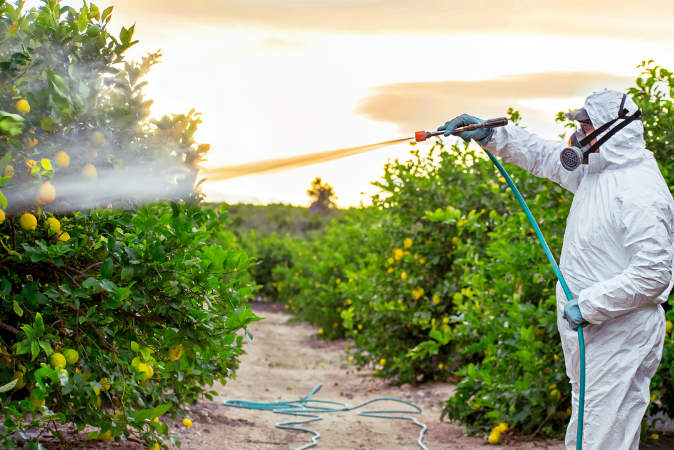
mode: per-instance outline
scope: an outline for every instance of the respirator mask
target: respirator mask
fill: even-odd
[[[571,136],[568,142],[568,147],[564,148],[560,154],[560,161],[563,167],[569,171],[573,171],[582,164],[587,164],[589,154],[597,151],[601,145],[634,120],[641,120],[641,110],[637,110],[634,114],[628,115],[628,111],[624,106],[626,98],[624,93],[622,99],[619,109],[618,117],[609,121],[597,129],[592,131],[592,124],[585,108],[578,109],[565,114],[566,117],[579,123],[575,132]],[[597,140],[597,137],[609,129],[612,125],[621,120],[623,121],[607,132],[602,138]]]

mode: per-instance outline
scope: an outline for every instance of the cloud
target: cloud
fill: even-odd
[[[550,72],[546,73],[524,74],[479,81],[454,81],[398,83],[378,87],[358,105],[357,112],[374,120],[395,123],[404,131],[427,128],[431,125],[441,122],[464,112],[484,117],[503,116],[508,107],[520,109],[526,119],[537,112],[527,101],[541,99],[566,99],[574,97],[584,97],[593,91],[608,88],[622,90],[634,83],[631,78],[596,72]],[[568,109],[582,106],[569,104]]]
[[[670,0],[643,0],[639,2],[624,2],[617,7],[614,0],[543,2],[539,0],[520,0],[513,2],[487,0],[457,1],[435,0],[419,0],[412,2],[405,0],[313,0],[309,1],[247,0],[192,0],[188,2],[181,0],[116,0],[116,9],[127,15],[151,16],[166,25],[166,19],[185,23],[240,24],[276,28],[367,33],[378,34],[384,33],[445,34],[468,33],[537,33],[567,35],[610,36],[631,39],[653,38],[665,42],[674,36],[674,6]]]

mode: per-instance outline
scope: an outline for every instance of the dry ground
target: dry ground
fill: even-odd
[[[342,401],[352,406],[376,397],[397,397],[414,402],[424,410],[417,418],[429,427],[423,442],[431,449],[537,449],[564,450],[563,442],[554,440],[521,442],[506,437],[503,445],[489,445],[483,437],[466,437],[459,425],[439,421],[442,405],[454,388],[448,384],[429,384],[416,387],[407,385],[393,386],[372,376],[372,372],[367,370],[358,371],[348,363],[344,350],[345,341],[327,342],[316,339],[316,329],[304,323],[291,321],[291,316],[285,313],[279,305],[268,303],[254,303],[253,310],[264,319],[251,325],[250,330],[254,337],[253,342],[246,345],[247,354],[243,356],[236,380],[231,380],[225,387],[219,384],[214,387],[220,395],[213,401],[203,400],[189,411],[194,428],[185,428],[177,421],[169,421],[172,431],[178,435],[184,449],[212,450],[231,449],[292,449],[310,442],[310,434],[276,429],[274,424],[291,418],[266,411],[255,411],[222,406],[225,399],[242,399],[254,401],[281,401],[296,400],[309,394],[315,385],[322,382],[323,386],[314,399]],[[356,412],[323,414],[324,419],[306,426],[322,433],[316,449],[419,449],[416,444],[419,428],[408,421],[379,419],[357,416]],[[101,449],[124,448],[144,449],[143,444],[131,442],[109,443],[85,441],[70,441],[69,445],[78,448],[94,448]],[[673,441],[662,440],[646,447],[650,449],[674,448]],[[400,408],[400,404],[383,403],[372,405],[371,409]]]

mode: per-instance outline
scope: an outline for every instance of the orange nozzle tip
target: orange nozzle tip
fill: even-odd
[[[415,132],[415,140],[418,142],[425,141],[428,135],[429,134],[425,131],[419,131]]]

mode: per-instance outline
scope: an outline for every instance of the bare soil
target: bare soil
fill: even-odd
[[[203,400],[189,409],[188,413],[193,423],[192,429],[182,426],[178,420],[167,419],[171,429],[180,439],[182,449],[216,450],[225,449],[293,449],[309,443],[312,437],[307,433],[276,429],[275,423],[293,419],[270,411],[249,410],[223,406],[224,399],[235,399],[264,402],[297,400],[308,395],[317,384],[322,383],[322,389],[312,398],[320,400],[340,401],[353,406],[377,397],[395,397],[413,402],[423,409],[422,414],[415,416],[429,427],[423,439],[429,449],[537,449],[564,450],[563,442],[558,440],[523,441],[504,433],[501,445],[489,445],[483,436],[467,436],[459,425],[440,421],[442,406],[453,390],[453,385],[440,383],[415,386],[395,386],[375,377],[371,370],[358,370],[348,362],[344,349],[346,341],[326,342],[317,338],[317,329],[304,323],[292,321],[292,316],[284,312],[281,305],[270,303],[253,303],[253,311],[265,319],[249,326],[254,339],[248,344],[235,380],[230,380],[225,386],[218,384],[213,387],[220,395],[213,401]],[[323,414],[323,420],[306,425],[322,434],[316,448],[325,449],[418,449],[417,440],[420,428],[408,421],[362,417],[352,411]],[[140,442],[95,442],[72,439],[67,447],[46,445],[47,448],[145,449]],[[402,404],[384,402],[371,405],[365,409],[401,409]],[[672,448],[672,441],[661,439],[642,449]]]

